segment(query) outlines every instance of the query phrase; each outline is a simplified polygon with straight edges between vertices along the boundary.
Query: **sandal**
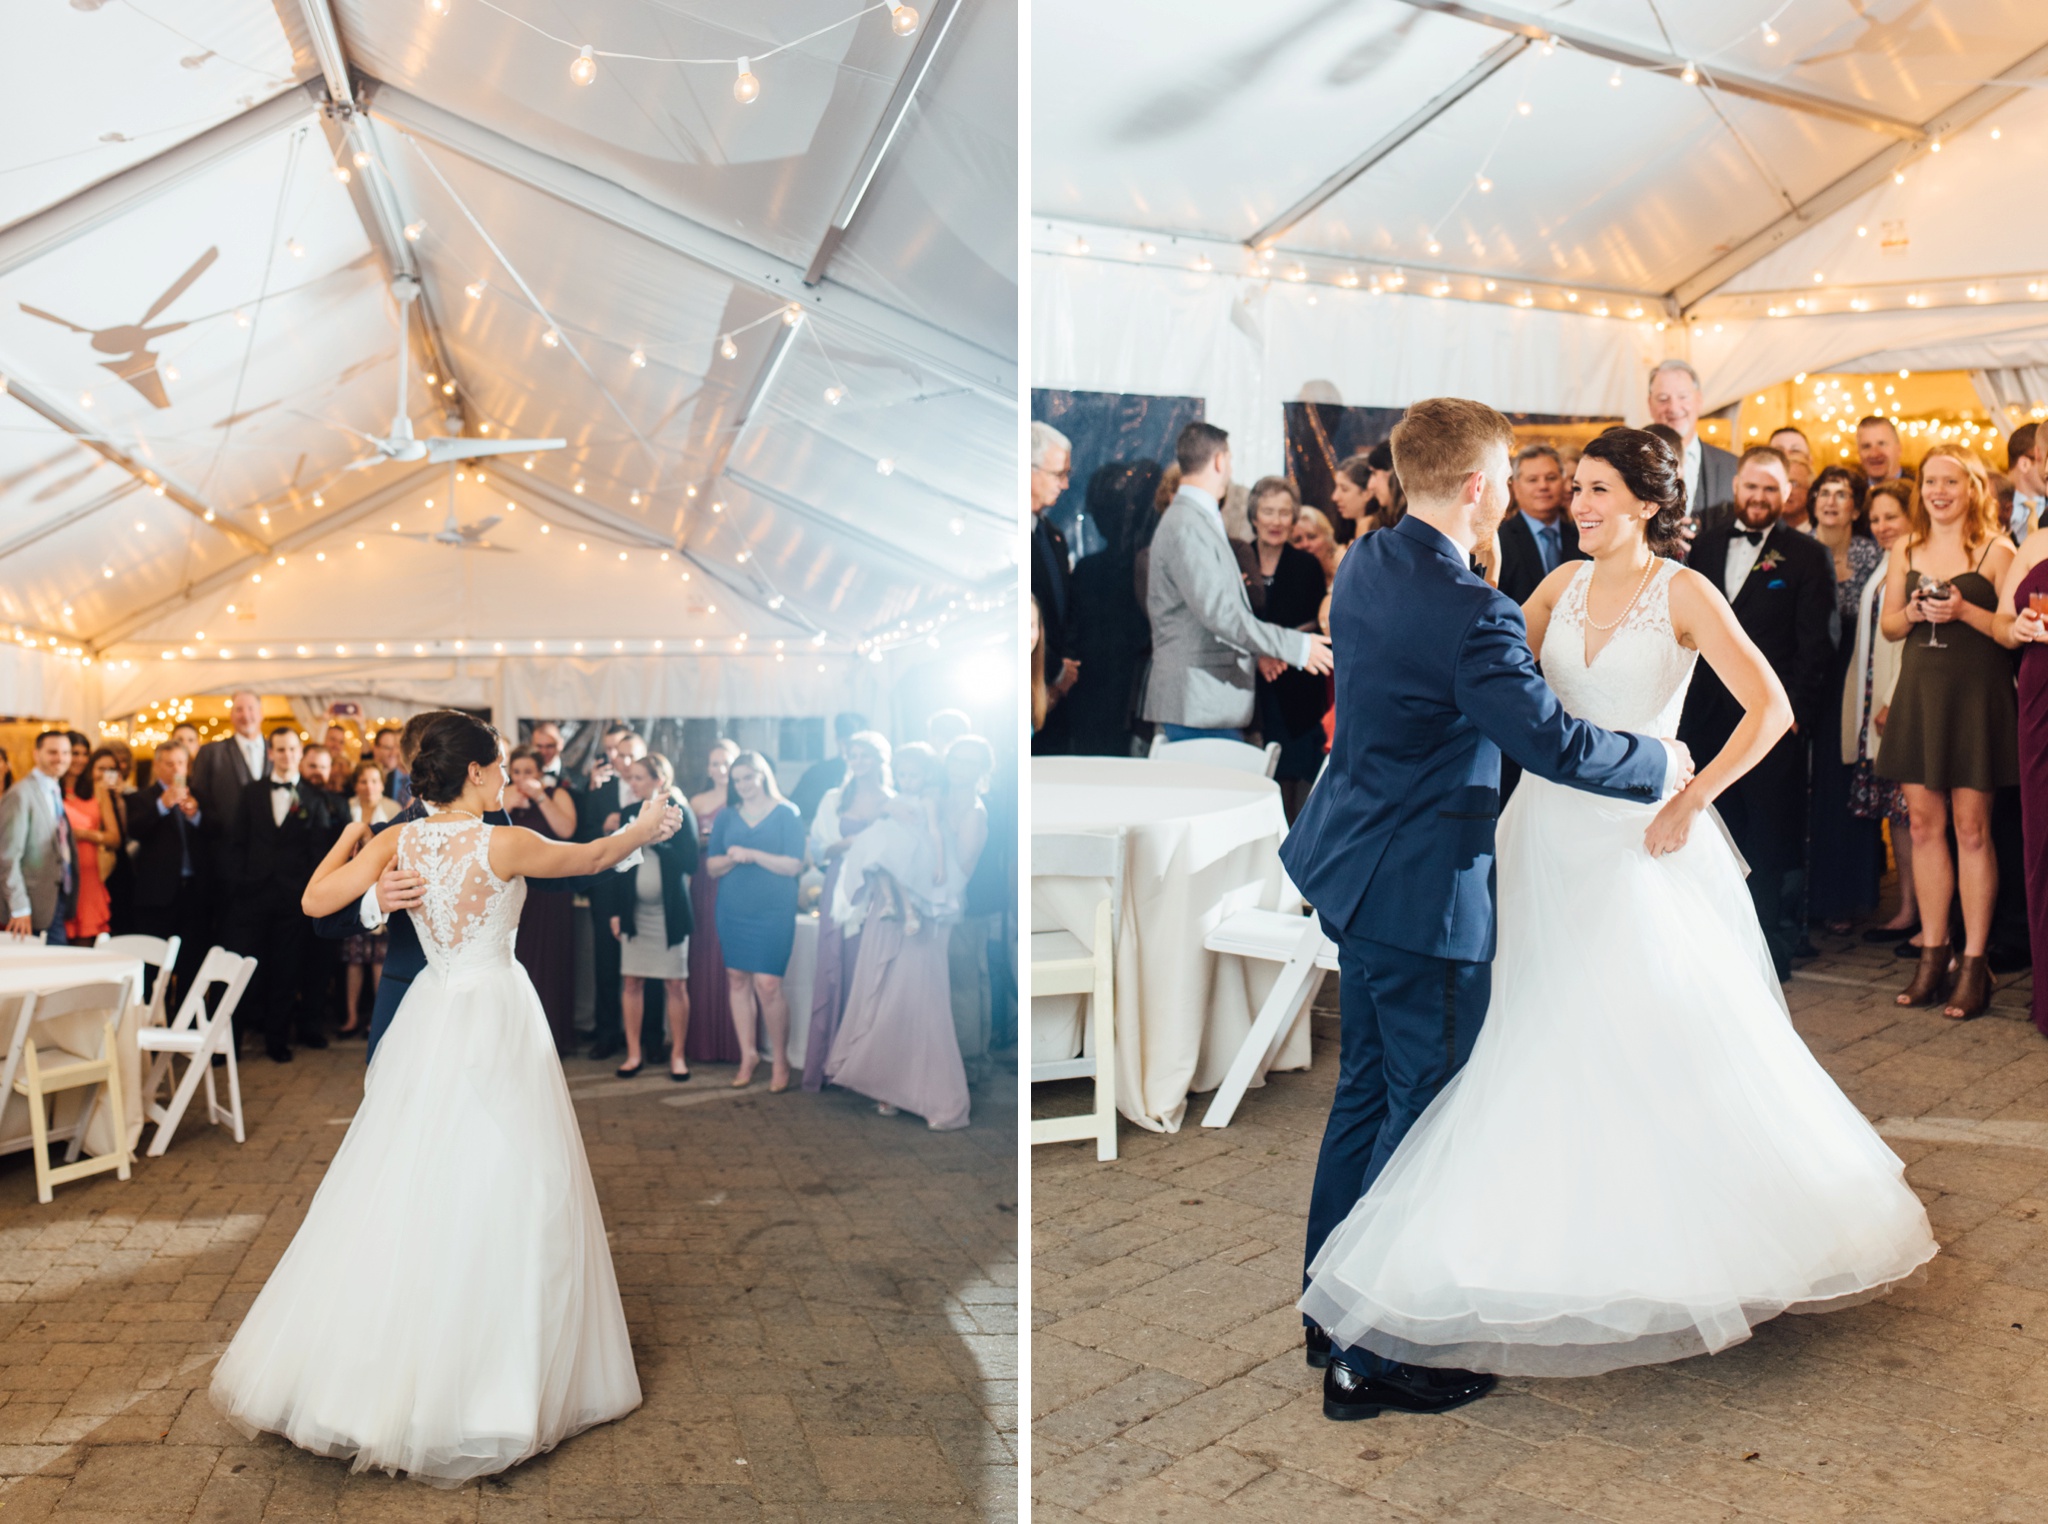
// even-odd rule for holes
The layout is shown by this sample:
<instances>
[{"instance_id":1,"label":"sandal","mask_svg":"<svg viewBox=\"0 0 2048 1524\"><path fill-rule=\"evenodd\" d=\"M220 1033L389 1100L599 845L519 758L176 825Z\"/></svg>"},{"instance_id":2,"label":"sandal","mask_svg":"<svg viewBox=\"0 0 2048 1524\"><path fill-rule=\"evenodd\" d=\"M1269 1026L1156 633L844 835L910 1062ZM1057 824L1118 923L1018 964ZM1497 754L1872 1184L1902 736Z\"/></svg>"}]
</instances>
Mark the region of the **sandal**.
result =
<instances>
[{"instance_id":1,"label":"sandal","mask_svg":"<svg viewBox=\"0 0 2048 1524\"><path fill-rule=\"evenodd\" d=\"M1946 994L1949 987L1951 948L1949 944L1921 948L1918 970L1909 987L1895 998L1899 1006L1922 1006L1934 1003Z\"/></svg>"},{"instance_id":2,"label":"sandal","mask_svg":"<svg viewBox=\"0 0 2048 1524\"><path fill-rule=\"evenodd\" d=\"M1987 1010L1995 984L1986 955L1964 955L1959 961L1954 989L1943 1009L1943 1015L1950 1020L1967 1020Z\"/></svg>"}]
</instances>

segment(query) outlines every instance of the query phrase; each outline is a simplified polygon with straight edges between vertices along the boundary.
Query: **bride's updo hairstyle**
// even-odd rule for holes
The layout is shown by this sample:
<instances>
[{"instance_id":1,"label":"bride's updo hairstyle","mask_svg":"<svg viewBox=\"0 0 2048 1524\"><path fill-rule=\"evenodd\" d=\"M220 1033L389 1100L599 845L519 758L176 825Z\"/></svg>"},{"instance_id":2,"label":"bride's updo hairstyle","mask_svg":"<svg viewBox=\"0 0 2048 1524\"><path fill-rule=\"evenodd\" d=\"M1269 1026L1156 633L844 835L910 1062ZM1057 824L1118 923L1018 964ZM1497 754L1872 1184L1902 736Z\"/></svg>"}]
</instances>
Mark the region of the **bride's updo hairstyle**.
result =
<instances>
[{"instance_id":1,"label":"bride's updo hairstyle","mask_svg":"<svg viewBox=\"0 0 2048 1524\"><path fill-rule=\"evenodd\" d=\"M467 784L469 766L473 763L487 768L500 760L501 738L493 726L467 713L452 710L437 713L423 729L411 770L412 791L429 804L446 805L459 796Z\"/></svg>"},{"instance_id":2,"label":"bride's updo hairstyle","mask_svg":"<svg viewBox=\"0 0 2048 1524\"><path fill-rule=\"evenodd\" d=\"M1665 440L1647 430L1613 426L1585 445L1580 459L1596 459L1615 470L1632 496L1644 503L1654 505L1658 511L1646 521L1646 539L1651 551L1660 556L1673 557L1681 547L1680 527L1686 512L1686 493L1680 456Z\"/></svg>"}]
</instances>

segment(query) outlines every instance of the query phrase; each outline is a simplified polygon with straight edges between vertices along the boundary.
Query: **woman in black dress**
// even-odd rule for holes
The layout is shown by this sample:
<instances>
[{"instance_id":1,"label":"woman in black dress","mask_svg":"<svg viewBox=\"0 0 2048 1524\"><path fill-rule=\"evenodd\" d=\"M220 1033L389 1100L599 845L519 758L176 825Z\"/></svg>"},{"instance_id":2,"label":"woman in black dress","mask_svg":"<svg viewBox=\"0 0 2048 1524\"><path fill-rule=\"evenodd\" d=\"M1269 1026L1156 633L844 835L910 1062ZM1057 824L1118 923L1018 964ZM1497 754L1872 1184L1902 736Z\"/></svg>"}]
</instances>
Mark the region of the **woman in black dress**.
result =
<instances>
[{"instance_id":1,"label":"woman in black dress","mask_svg":"<svg viewBox=\"0 0 2048 1524\"><path fill-rule=\"evenodd\" d=\"M1149 619L1135 592L1134 561L1140 529L1149 527L1152 500L1162 475L1154 461L1113 463L1097 470L1089 482L1086 511L1107 546L1081 559L1072 573L1069 630L1071 653L1080 663L1080 676L1063 702L1073 754L1130 757L1136 750L1135 718L1139 683L1150 648Z\"/></svg>"},{"instance_id":2,"label":"woman in black dress","mask_svg":"<svg viewBox=\"0 0 2048 1524\"><path fill-rule=\"evenodd\" d=\"M1248 592L1254 613L1264 622L1314 632L1327 585L1322 567L1312 555L1289 544L1301 503L1291 483L1282 477L1265 477L1256 482L1249 495L1250 516L1255 538L1246 560ZM1290 821L1303 803L1321 766L1324 752L1323 716L1330 703L1330 687L1322 677L1290 668L1272 659L1260 658L1255 701L1255 722L1266 743L1280 742L1281 750L1276 773Z\"/></svg>"}]
</instances>

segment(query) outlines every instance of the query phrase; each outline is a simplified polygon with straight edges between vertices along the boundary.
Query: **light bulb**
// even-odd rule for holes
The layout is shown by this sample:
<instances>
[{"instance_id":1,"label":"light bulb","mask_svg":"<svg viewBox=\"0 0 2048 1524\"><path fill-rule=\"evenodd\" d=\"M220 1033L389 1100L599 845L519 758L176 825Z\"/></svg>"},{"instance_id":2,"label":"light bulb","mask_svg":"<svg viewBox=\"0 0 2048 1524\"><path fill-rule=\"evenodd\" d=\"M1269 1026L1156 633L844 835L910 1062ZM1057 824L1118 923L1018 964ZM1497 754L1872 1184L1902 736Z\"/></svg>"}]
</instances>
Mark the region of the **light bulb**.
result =
<instances>
[{"instance_id":1,"label":"light bulb","mask_svg":"<svg viewBox=\"0 0 2048 1524\"><path fill-rule=\"evenodd\" d=\"M1696 84L1699 78L1697 68L1692 62L1688 61L1680 76L1683 83L1690 85Z\"/></svg>"},{"instance_id":2,"label":"light bulb","mask_svg":"<svg viewBox=\"0 0 2048 1524\"><path fill-rule=\"evenodd\" d=\"M339 183L348 184L352 178L351 170L346 166L337 164L334 169L334 174Z\"/></svg>"},{"instance_id":3,"label":"light bulb","mask_svg":"<svg viewBox=\"0 0 2048 1524\"><path fill-rule=\"evenodd\" d=\"M1621 71L1617 68L1610 76L1608 83L1613 88L1620 88L1622 84L1622 76Z\"/></svg>"},{"instance_id":4,"label":"light bulb","mask_svg":"<svg viewBox=\"0 0 2048 1524\"><path fill-rule=\"evenodd\" d=\"M760 91L760 83L750 70L750 59L742 56L737 62L737 75L733 87L733 93L735 100L742 104L750 104L758 98Z\"/></svg>"},{"instance_id":5,"label":"light bulb","mask_svg":"<svg viewBox=\"0 0 2048 1524\"><path fill-rule=\"evenodd\" d=\"M481 281L470 282L465 287L465 292L470 299L475 300L480 299L485 290L485 283Z\"/></svg>"},{"instance_id":6,"label":"light bulb","mask_svg":"<svg viewBox=\"0 0 2048 1524\"><path fill-rule=\"evenodd\" d=\"M845 392L844 387L834 385L825 389L823 394L826 402L830 405L835 406L844 399Z\"/></svg>"},{"instance_id":7,"label":"light bulb","mask_svg":"<svg viewBox=\"0 0 2048 1524\"><path fill-rule=\"evenodd\" d=\"M573 83L586 87L594 81L597 70L592 49L588 44L581 48L578 57L572 62L569 73Z\"/></svg>"},{"instance_id":8,"label":"light bulb","mask_svg":"<svg viewBox=\"0 0 2048 1524\"><path fill-rule=\"evenodd\" d=\"M739 352L735 340L729 335L725 335L720 338L719 351L724 359L731 360L737 358Z\"/></svg>"},{"instance_id":9,"label":"light bulb","mask_svg":"<svg viewBox=\"0 0 2048 1524\"><path fill-rule=\"evenodd\" d=\"M405 226L403 230L404 237L409 241L417 242L421 237L425 228L424 221L416 221Z\"/></svg>"},{"instance_id":10,"label":"light bulb","mask_svg":"<svg viewBox=\"0 0 2048 1524\"><path fill-rule=\"evenodd\" d=\"M1481 193L1490 192L1493 187L1493 181L1483 174L1479 174L1476 179L1476 186Z\"/></svg>"},{"instance_id":11,"label":"light bulb","mask_svg":"<svg viewBox=\"0 0 2048 1524\"><path fill-rule=\"evenodd\" d=\"M180 373L175 366L170 366L165 368L163 375L166 380L172 382L178 382L181 378Z\"/></svg>"},{"instance_id":12,"label":"light bulb","mask_svg":"<svg viewBox=\"0 0 2048 1524\"><path fill-rule=\"evenodd\" d=\"M876 465L877 473L886 476L892 475L895 468L895 463L892 458L885 457L877 460Z\"/></svg>"},{"instance_id":13,"label":"light bulb","mask_svg":"<svg viewBox=\"0 0 2048 1524\"><path fill-rule=\"evenodd\" d=\"M1440 254L1442 246L1436 239L1432 238L1427 245L1427 251L1430 255L1435 256Z\"/></svg>"},{"instance_id":14,"label":"light bulb","mask_svg":"<svg viewBox=\"0 0 2048 1524\"><path fill-rule=\"evenodd\" d=\"M303 258L305 254L305 247L294 237L288 240L286 247L288 252L295 258Z\"/></svg>"},{"instance_id":15,"label":"light bulb","mask_svg":"<svg viewBox=\"0 0 2048 1524\"><path fill-rule=\"evenodd\" d=\"M446 15L449 8L450 0L427 0L427 7L432 14L439 15Z\"/></svg>"},{"instance_id":16,"label":"light bulb","mask_svg":"<svg viewBox=\"0 0 2048 1524\"><path fill-rule=\"evenodd\" d=\"M542 341L545 346L551 348L557 348L561 342L559 333L551 328L544 333Z\"/></svg>"},{"instance_id":17,"label":"light bulb","mask_svg":"<svg viewBox=\"0 0 2048 1524\"><path fill-rule=\"evenodd\" d=\"M358 169L367 167L370 161L367 152L357 151L352 154L352 163Z\"/></svg>"},{"instance_id":18,"label":"light bulb","mask_svg":"<svg viewBox=\"0 0 2048 1524\"><path fill-rule=\"evenodd\" d=\"M316 508L320 507L324 507L324 496L319 493L314 493L312 500L313 504Z\"/></svg>"},{"instance_id":19,"label":"light bulb","mask_svg":"<svg viewBox=\"0 0 2048 1524\"><path fill-rule=\"evenodd\" d=\"M785 307L782 314L783 321L786 326L795 327L802 320L803 310L800 305L793 302Z\"/></svg>"},{"instance_id":20,"label":"light bulb","mask_svg":"<svg viewBox=\"0 0 2048 1524\"><path fill-rule=\"evenodd\" d=\"M1779 34L1768 21L1762 25L1762 36L1765 44L1771 46L1776 45L1780 39Z\"/></svg>"},{"instance_id":21,"label":"light bulb","mask_svg":"<svg viewBox=\"0 0 2048 1524\"><path fill-rule=\"evenodd\" d=\"M250 327L250 318L245 310L237 309L234 314L234 321L238 327L245 328Z\"/></svg>"},{"instance_id":22,"label":"light bulb","mask_svg":"<svg viewBox=\"0 0 2048 1524\"><path fill-rule=\"evenodd\" d=\"M1519 115L1526 117L1532 115L1533 107L1528 101L1522 101L1517 104L1517 111Z\"/></svg>"},{"instance_id":23,"label":"light bulb","mask_svg":"<svg viewBox=\"0 0 2048 1524\"><path fill-rule=\"evenodd\" d=\"M891 26L897 36L908 36L915 30L919 22L919 13L912 7L906 4L899 4L892 7Z\"/></svg>"},{"instance_id":24,"label":"light bulb","mask_svg":"<svg viewBox=\"0 0 2048 1524\"><path fill-rule=\"evenodd\" d=\"M647 363L647 357L644 350L636 347L629 357L630 363L636 368L644 368Z\"/></svg>"}]
</instances>

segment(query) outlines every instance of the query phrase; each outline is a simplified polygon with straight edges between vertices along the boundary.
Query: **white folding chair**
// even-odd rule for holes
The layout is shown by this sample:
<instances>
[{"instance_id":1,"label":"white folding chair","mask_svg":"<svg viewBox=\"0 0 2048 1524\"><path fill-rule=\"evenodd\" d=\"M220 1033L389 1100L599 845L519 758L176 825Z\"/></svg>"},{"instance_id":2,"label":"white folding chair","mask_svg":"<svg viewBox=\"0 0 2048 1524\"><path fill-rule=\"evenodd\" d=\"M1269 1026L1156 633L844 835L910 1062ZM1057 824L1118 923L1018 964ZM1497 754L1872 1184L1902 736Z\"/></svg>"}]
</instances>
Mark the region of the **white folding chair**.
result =
<instances>
[{"instance_id":1,"label":"white folding chair","mask_svg":"<svg viewBox=\"0 0 2048 1524\"><path fill-rule=\"evenodd\" d=\"M1201 1120L1204 1127L1227 1126L1253 1079L1266 1071L1320 984L1321 973L1338 968L1338 947L1324 935L1316 916L1250 908L1229 913L1204 939L1204 947L1212 952L1283 964L1276 980Z\"/></svg>"},{"instance_id":2,"label":"white folding chair","mask_svg":"<svg viewBox=\"0 0 2048 1524\"><path fill-rule=\"evenodd\" d=\"M1065 877L1109 881L1109 894L1096 905L1091 948L1067 930L1033 930L1031 936L1031 996L1071 994L1087 996L1091 1005L1081 1056L1031 1064L1031 1083L1092 1077L1095 1097L1090 1111L1070 1117L1033 1119L1030 1136L1031 1145L1095 1139L1099 1162L1117 1157L1114 983L1126 845L1124 830L1110 832L1045 833L1032 835L1032 879Z\"/></svg>"},{"instance_id":3,"label":"white folding chair","mask_svg":"<svg viewBox=\"0 0 2048 1524\"><path fill-rule=\"evenodd\" d=\"M55 1185L113 1169L122 1181L130 1178L132 1153L129 1147L115 1033L135 989L125 978L33 992L23 997L4 1064L0 1066L0 1098L17 1093L26 1099L31 1130L26 1145L32 1150L39 1203L50 1204ZM30 1035L36 1021L79 1015L105 1013L93 1054L83 1055L52 1047L40 1049ZM114 1148L106 1154L83 1160L78 1158L103 1085L113 1121ZM49 1122L48 1100L66 1090L92 1089L69 1128L53 1129ZM53 1167L49 1161L49 1144L70 1137L65 1164Z\"/></svg>"},{"instance_id":4,"label":"white folding chair","mask_svg":"<svg viewBox=\"0 0 2048 1524\"><path fill-rule=\"evenodd\" d=\"M1224 767L1272 778L1276 773L1281 744L1274 742L1262 749L1246 743L1219 738L1201 738L1169 743L1161 732L1155 734L1149 759Z\"/></svg>"},{"instance_id":5,"label":"white folding chair","mask_svg":"<svg viewBox=\"0 0 2048 1524\"><path fill-rule=\"evenodd\" d=\"M165 939L143 934L126 934L118 936L102 933L94 941L95 949L135 957L157 972L141 1025L145 1028L165 1026L169 981L181 948L181 939L175 936Z\"/></svg>"},{"instance_id":6,"label":"white folding chair","mask_svg":"<svg viewBox=\"0 0 2048 1524\"><path fill-rule=\"evenodd\" d=\"M198 1086L204 1083L209 1123L229 1123L236 1143L246 1141L232 1026L233 1015L253 976L258 961L216 946L210 950L170 1026L145 1028L138 1035L139 1046L151 1061L142 1089L145 1116L157 1126L145 1154L157 1158L164 1153ZM224 1055L229 1104L224 1108L217 1102L212 1059L215 1054ZM166 1104L158 1104L159 1089L172 1074L174 1058L184 1057L187 1066ZM217 986L222 990L216 1007L208 1013L207 993Z\"/></svg>"}]
</instances>

